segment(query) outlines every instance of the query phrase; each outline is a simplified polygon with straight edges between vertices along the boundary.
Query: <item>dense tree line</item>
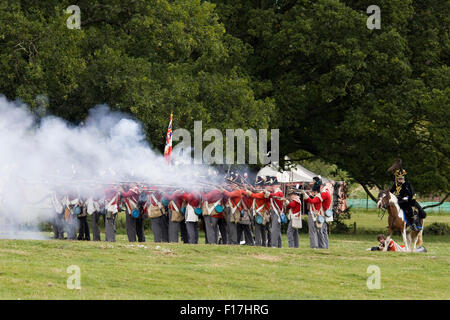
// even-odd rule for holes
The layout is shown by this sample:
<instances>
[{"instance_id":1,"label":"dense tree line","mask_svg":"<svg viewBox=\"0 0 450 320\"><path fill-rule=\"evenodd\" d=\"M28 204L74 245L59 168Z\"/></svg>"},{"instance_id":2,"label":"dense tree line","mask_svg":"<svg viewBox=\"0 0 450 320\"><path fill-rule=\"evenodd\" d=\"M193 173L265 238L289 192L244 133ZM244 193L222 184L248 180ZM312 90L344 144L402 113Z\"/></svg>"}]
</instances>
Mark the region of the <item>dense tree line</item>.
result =
<instances>
[{"instance_id":1,"label":"dense tree line","mask_svg":"<svg viewBox=\"0 0 450 320\"><path fill-rule=\"evenodd\" d=\"M386 170L396 158L402 158L411 180L419 192L449 192L450 154L449 135L450 99L449 39L450 5L448 1L430 0L382 0L375 3L381 8L381 29L369 30L366 25L368 15L366 10L374 1L300 0L259 1L215 0L219 14L229 33L240 39L253 50L247 58L247 69L253 80L252 84L258 98L270 97L275 99L278 116L273 118L271 125L282 129L282 154L293 154L300 159L317 156L346 170L364 187L376 185L382 188L393 178Z\"/></svg>"},{"instance_id":2,"label":"dense tree line","mask_svg":"<svg viewBox=\"0 0 450 320\"><path fill-rule=\"evenodd\" d=\"M267 128L275 105L270 98L255 99L249 77L239 68L245 54L243 43L226 33L211 3L194 0L169 1L165 0L105 1L65 1L55 0L43 1L25 0L3 2L0 14L1 27L0 32L0 92L11 99L20 98L42 113L55 114L73 122L80 122L94 105L106 103L114 109L132 114L144 123L149 139L156 148L163 149L170 111L174 111L177 127L192 128L193 120L203 120L203 127L228 128ZM64 12L72 4L78 5L81 11L81 29L68 29L66 22L70 15Z\"/></svg>"},{"instance_id":3,"label":"dense tree line","mask_svg":"<svg viewBox=\"0 0 450 320\"><path fill-rule=\"evenodd\" d=\"M393 179L386 170L396 158L402 158L409 177L418 192L449 192L450 154L449 136L450 96L449 42L450 6L447 0L378 0L381 11L381 29L370 30L366 27L368 0L212 0L157 0L105 1L95 0L67 1L11 0L0 3L0 92L11 99L19 98L31 105L38 114L54 114L76 123L83 119L95 104L108 103L113 109L132 114L143 122L149 140L155 147L162 149L170 111L175 111L177 127L192 128L194 120L203 120L203 128L280 128L281 156L288 155L294 159L320 158L345 170L365 188L376 185L383 188ZM73 3L81 8L81 29L67 29L66 21L70 15L64 10Z\"/></svg>"}]
</instances>

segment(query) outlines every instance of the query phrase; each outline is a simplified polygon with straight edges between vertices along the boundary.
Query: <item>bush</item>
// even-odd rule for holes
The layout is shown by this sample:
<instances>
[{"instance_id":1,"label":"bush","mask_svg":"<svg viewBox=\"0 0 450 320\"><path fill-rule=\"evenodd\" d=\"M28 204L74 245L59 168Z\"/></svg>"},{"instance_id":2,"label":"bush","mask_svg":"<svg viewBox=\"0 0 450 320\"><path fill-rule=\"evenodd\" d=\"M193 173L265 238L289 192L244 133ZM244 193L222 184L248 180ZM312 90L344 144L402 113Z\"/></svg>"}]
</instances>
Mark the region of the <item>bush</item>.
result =
<instances>
[{"instance_id":1,"label":"bush","mask_svg":"<svg viewBox=\"0 0 450 320\"><path fill-rule=\"evenodd\" d=\"M424 231L425 234L440 235L446 235L450 233L450 226L446 223L441 223L435 222L427 226L425 226Z\"/></svg>"},{"instance_id":2,"label":"bush","mask_svg":"<svg viewBox=\"0 0 450 320\"><path fill-rule=\"evenodd\" d=\"M346 224L344 222L337 220L339 221L334 221L329 224L330 232L330 233L341 234L346 234L350 232L350 227Z\"/></svg>"},{"instance_id":3,"label":"bush","mask_svg":"<svg viewBox=\"0 0 450 320\"><path fill-rule=\"evenodd\" d=\"M302 229L298 229L299 233L307 234L309 232L308 223L308 219L306 218L304 219L302 219Z\"/></svg>"}]
</instances>

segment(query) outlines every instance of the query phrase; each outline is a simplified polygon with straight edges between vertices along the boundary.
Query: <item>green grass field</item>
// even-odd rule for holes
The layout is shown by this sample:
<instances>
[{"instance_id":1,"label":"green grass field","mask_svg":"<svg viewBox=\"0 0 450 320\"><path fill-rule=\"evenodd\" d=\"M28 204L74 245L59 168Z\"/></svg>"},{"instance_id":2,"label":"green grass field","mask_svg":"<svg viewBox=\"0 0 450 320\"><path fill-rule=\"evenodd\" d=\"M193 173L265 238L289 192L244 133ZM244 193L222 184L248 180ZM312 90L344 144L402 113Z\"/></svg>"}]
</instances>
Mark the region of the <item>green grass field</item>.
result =
<instances>
[{"instance_id":1,"label":"green grass field","mask_svg":"<svg viewBox=\"0 0 450 320\"><path fill-rule=\"evenodd\" d=\"M427 253L370 252L364 249L377 245L373 234L350 234L346 235L330 234L330 250L314 250L309 248L309 240L306 234L300 234L300 249L287 248L287 240L284 234L282 249L256 247L216 245L156 244L151 241L151 234L147 231L148 242L141 244L128 242L125 235L118 235L117 243L44 240L0 240L0 299L254 299L450 299L450 251L448 247L450 236L439 236L423 235ZM353 214L349 224L356 220L358 227L370 230L384 229L386 222L386 216L380 223L376 213L362 211ZM81 273L81 289L67 289L68 274L66 269L72 265L80 266ZM369 275L367 268L372 265L380 267L381 289L369 290L366 284ZM428 222L448 222L449 215L427 217ZM395 241L401 241L399 236L395 236Z\"/></svg>"}]
</instances>

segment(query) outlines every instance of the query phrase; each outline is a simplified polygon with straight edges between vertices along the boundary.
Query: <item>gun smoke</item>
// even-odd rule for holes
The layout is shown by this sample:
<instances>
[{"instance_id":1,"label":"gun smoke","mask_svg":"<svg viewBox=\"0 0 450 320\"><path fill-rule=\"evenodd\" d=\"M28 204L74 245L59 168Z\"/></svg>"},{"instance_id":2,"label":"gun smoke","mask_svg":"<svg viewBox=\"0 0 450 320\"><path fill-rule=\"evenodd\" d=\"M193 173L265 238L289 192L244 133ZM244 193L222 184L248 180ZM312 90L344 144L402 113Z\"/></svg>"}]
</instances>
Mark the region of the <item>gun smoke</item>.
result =
<instances>
[{"instance_id":1,"label":"gun smoke","mask_svg":"<svg viewBox=\"0 0 450 320\"><path fill-rule=\"evenodd\" d=\"M26 105L17 101L8 101L4 96L0 97L0 238L37 238L37 234L23 233L24 226L28 227L27 231L38 231L37 225L51 218L54 213L50 198L54 192L61 194L75 193L83 197L89 197L96 193L98 197L108 185L125 181L133 181L150 184L165 184L175 187L186 186L186 181L193 187L209 174L207 168L192 165L188 166L169 166L161 154L154 151L146 140L141 123L127 115L117 112L113 112L105 105L100 105L91 109L83 125L75 126L58 117L48 116L39 119L31 113Z\"/></svg>"}]
</instances>

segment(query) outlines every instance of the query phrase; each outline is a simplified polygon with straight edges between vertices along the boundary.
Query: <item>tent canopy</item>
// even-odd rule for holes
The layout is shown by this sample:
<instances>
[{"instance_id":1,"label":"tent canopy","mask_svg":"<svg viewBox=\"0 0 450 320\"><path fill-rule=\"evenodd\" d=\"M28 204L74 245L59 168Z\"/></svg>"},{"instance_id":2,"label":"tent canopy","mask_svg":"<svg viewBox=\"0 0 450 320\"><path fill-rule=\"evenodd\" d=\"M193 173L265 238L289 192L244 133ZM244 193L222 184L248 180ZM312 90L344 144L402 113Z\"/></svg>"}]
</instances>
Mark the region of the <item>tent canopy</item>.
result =
<instances>
[{"instance_id":1,"label":"tent canopy","mask_svg":"<svg viewBox=\"0 0 450 320\"><path fill-rule=\"evenodd\" d=\"M299 164L289 170L285 171L279 172L279 166L276 164L270 164L260 170L256 176L266 177L264 176L275 176L279 182L312 182L314 177L319 175L305 168ZM331 181L329 178L322 177L323 182L326 183Z\"/></svg>"}]
</instances>

